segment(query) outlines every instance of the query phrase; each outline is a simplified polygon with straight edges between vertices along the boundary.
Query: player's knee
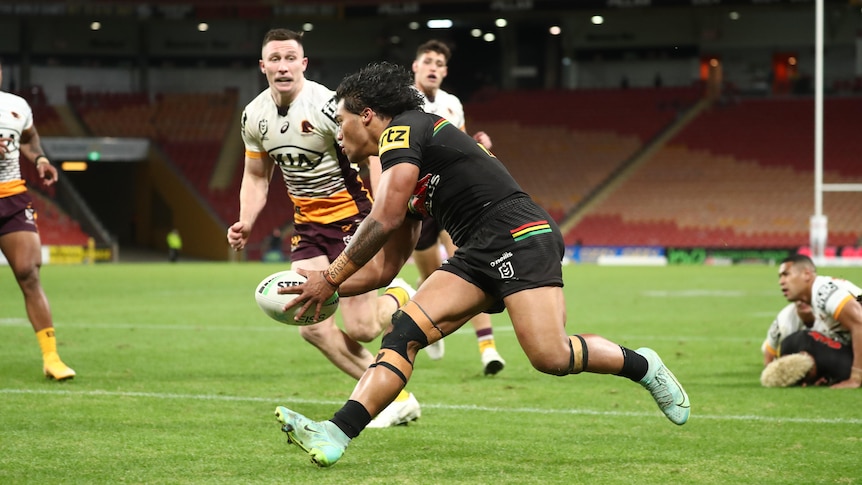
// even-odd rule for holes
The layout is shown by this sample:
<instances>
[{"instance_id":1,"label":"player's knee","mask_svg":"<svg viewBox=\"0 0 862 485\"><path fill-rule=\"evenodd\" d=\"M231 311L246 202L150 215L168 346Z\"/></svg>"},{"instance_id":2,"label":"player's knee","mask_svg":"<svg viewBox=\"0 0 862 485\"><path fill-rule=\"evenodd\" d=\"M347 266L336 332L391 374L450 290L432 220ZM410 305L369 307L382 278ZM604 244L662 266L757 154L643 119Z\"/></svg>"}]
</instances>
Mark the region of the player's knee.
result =
<instances>
[{"instance_id":1,"label":"player's knee","mask_svg":"<svg viewBox=\"0 0 862 485\"><path fill-rule=\"evenodd\" d=\"M371 342L379 336L381 328L377 322L374 319L369 318L359 321L351 322L349 323L345 322L345 331L350 338L359 342Z\"/></svg>"},{"instance_id":2,"label":"player's knee","mask_svg":"<svg viewBox=\"0 0 862 485\"><path fill-rule=\"evenodd\" d=\"M13 273L19 285L23 288L38 286L39 284L39 266L35 264L26 263L28 264L13 264L12 269Z\"/></svg>"},{"instance_id":3,"label":"player's knee","mask_svg":"<svg viewBox=\"0 0 862 485\"><path fill-rule=\"evenodd\" d=\"M333 336L331 332L330 324L322 322L319 324L299 327L299 334L306 342L310 343L316 347L321 348L325 346L329 338Z\"/></svg>"},{"instance_id":4,"label":"player's knee","mask_svg":"<svg viewBox=\"0 0 862 485\"><path fill-rule=\"evenodd\" d=\"M530 357L530 361L534 368L541 372L552 375L561 376L580 373L586 369L588 354L586 342L580 335L572 335L568 340L564 346L565 350L543 353L539 355Z\"/></svg>"},{"instance_id":5,"label":"player's knee","mask_svg":"<svg viewBox=\"0 0 862 485\"><path fill-rule=\"evenodd\" d=\"M563 356L558 356L544 355L538 358L531 358L530 361L533 367L537 370L543 373L558 376L569 375L568 358Z\"/></svg>"},{"instance_id":6,"label":"player's knee","mask_svg":"<svg viewBox=\"0 0 862 485\"><path fill-rule=\"evenodd\" d=\"M412 350L414 354L420 349L428 345L427 337L424 333L410 316L402 310L397 310L392 317L392 329L383 338L381 344L381 348L392 350L396 352L409 361L413 361L408 355L408 348L413 347Z\"/></svg>"}]
</instances>

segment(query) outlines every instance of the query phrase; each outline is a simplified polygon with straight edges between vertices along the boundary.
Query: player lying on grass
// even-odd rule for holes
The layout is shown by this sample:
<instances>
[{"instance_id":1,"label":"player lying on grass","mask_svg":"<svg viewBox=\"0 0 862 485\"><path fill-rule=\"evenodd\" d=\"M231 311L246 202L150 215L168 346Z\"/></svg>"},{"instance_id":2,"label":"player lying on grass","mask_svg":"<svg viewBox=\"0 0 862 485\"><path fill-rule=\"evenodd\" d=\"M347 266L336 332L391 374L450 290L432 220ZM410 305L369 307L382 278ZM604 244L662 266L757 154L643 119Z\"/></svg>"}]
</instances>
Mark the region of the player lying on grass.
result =
<instances>
[{"instance_id":1,"label":"player lying on grass","mask_svg":"<svg viewBox=\"0 0 862 485\"><path fill-rule=\"evenodd\" d=\"M764 387L815 386L831 385L850 379L852 373L862 373L862 369L854 369L852 365L854 353L852 348L819 332L803 330L790 335L783 340L780 350L781 356L766 366L761 375L761 382Z\"/></svg>"},{"instance_id":2,"label":"player lying on grass","mask_svg":"<svg viewBox=\"0 0 862 485\"><path fill-rule=\"evenodd\" d=\"M853 356L851 367L855 370L849 374L848 378L832 386L840 388L858 388L862 383L862 304L857 300L862 294L862 289L851 282L843 279L826 276L819 276L812 260L805 255L795 254L784 259L779 266L779 285L784 296L789 302L802 301L811 305L816 316L824 325L829 337L852 348Z\"/></svg>"},{"instance_id":3,"label":"player lying on grass","mask_svg":"<svg viewBox=\"0 0 862 485\"><path fill-rule=\"evenodd\" d=\"M533 367L543 373L558 376L587 372L622 376L645 387L671 422L683 425L691 415L688 395L654 350L646 348L632 350L593 334L567 335L561 261L564 254L563 236L551 217L526 194L491 153L445 119L421 111L421 100L409 71L391 63L373 64L344 79L337 90L336 120L342 149L351 161L380 155L383 171L371 212L343 252L324 271L299 271L309 279L302 285L279 292L300 294L286 309L318 307L337 290L343 295L366 291L386 282L398 271L416 244L418 221L406 216L433 216L451 236L459 249L421 285L414 297L394 314L374 363L365 372L347 402L329 421L313 421L280 405L275 412L288 439L309 454L314 463L328 467L339 461L351 439L357 437L374 417L393 400L409 381L418 350L452 333L480 312L499 312L507 308L517 338Z\"/></svg>"}]
</instances>

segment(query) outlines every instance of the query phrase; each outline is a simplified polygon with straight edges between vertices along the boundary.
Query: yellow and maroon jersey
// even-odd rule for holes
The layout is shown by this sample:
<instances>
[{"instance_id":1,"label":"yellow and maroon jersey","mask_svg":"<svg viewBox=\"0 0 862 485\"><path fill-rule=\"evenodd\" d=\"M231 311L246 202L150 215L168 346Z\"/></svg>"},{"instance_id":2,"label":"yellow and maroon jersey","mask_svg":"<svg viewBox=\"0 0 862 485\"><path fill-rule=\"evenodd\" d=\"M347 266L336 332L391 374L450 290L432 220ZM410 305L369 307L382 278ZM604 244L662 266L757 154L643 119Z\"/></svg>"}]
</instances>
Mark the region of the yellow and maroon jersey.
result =
<instances>
[{"instance_id":1,"label":"yellow and maroon jersey","mask_svg":"<svg viewBox=\"0 0 862 485\"><path fill-rule=\"evenodd\" d=\"M22 133L33 126L32 110L27 102L19 96L5 92L0 92L0 139L6 139L7 150L4 156L0 157L0 198L8 197L26 191L26 187L20 171L20 141Z\"/></svg>"},{"instance_id":2,"label":"yellow and maroon jersey","mask_svg":"<svg viewBox=\"0 0 862 485\"><path fill-rule=\"evenodd\" d=\"M287 109L280 112L267 88L246 106L242 115L242 137L247 158L270 157L281 171L289 195L295 206L294 223L313 223L326 224L346 219L370 211L371 199L356 170L342 153L336 139L338 127L335 121L335 107L334 92L315 82L306 79L300 93Z\"/></svg>"}]
</instances>

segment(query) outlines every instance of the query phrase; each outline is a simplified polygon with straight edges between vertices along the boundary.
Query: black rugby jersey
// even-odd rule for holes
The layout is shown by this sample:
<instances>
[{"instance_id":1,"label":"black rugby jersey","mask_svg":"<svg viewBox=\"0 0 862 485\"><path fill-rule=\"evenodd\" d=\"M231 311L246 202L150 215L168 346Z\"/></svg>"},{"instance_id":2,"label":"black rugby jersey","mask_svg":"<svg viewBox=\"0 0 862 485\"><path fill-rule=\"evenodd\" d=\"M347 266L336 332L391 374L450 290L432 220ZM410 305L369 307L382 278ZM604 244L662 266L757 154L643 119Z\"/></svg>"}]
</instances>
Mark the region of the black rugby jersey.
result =
<instances>
[{"instance_id":1,"label":"black rugby jersey","mask_svg":"<svg viewBox=\"0 0 862 485\"><path fill-rule=\"evenodd\" d=\"M526 195L501 162L471 137L445 119L439 116L418 111L407 111L395 117L381 135L379 154L384 171L399 163L411 163L419 167L419 181L427 177L427 196L424 209L431 216L448 232L457 246L463 245L483 213L497 203L508 198Z\"/></svg>"},{"instance_id":2,"label":"black rugby jersey","mask_svg":"<svg viewBox=\"0 0 862 485\"><path fill-rule=\"evenodd\" d=\"M843 381L849 378L854 354L851 346L842 343L816 331L802 331L789 335L781 344L781 356L793 353L806 352L812 356L817 366L817 378L823 377L831 384Z\"/></svg>"}]
</instances>

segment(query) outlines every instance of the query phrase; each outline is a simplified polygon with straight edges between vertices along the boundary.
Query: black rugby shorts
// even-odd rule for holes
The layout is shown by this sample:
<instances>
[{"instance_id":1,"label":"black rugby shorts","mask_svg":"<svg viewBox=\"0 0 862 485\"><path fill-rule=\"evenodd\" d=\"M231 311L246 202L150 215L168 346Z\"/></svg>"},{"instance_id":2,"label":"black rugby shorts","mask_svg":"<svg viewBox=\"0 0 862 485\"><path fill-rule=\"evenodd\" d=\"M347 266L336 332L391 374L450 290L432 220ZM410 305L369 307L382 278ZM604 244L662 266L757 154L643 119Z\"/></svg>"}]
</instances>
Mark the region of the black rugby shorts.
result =
<instances>
[{"instance_id":1,"label":"black rugby shorts","mask_svg":"<svg viewBox=\"0 0 862 485\"><path fill-rule=\"evenodd\" d=\"M499 313L505 309L503 298L518 291L548 286L563 287L562 262L564 255L564 241L558 226L544 210L528 197L519 197L501 202L484 214L466 244L462 245L442 266L441 270L448 271L475 285L497 300L486 312Z\"/></svg>"}]
</instances>

